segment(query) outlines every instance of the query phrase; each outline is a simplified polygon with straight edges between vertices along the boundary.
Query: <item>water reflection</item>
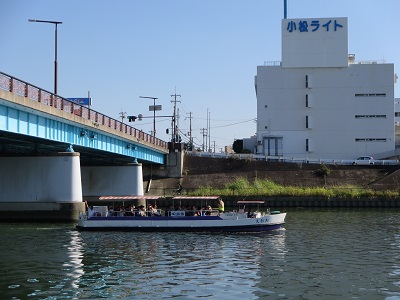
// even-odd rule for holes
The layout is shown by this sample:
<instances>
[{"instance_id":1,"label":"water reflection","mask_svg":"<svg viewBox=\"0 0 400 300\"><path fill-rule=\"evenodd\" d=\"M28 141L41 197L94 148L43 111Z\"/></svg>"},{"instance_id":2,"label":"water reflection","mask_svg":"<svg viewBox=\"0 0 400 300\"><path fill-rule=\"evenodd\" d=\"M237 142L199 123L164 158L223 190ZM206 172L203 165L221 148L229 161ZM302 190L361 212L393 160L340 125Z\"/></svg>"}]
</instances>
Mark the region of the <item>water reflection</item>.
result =
<instances>
[{"instance_id":1,"label":"water reflection","mask_svg":"<svg viewBox=\"0 0 400 300\"><path fill-rule=\"evenodd\" d=\"M262 264L262 259L267 249L274 258L281 259L281 248L284 248L284 234L260 234L256 235L184 233L104 233L82 232L82 238L86 246L83 262L85 266L85 273L82 277L80 287L86 291L92 297L99 295L106 297L127 297L138 296L142 299L150 298L154 299L154 293L161 294L166 298L185 295L189 297L210 297L223 291L226 297L246 297L258 290L254 283L259 277L258 273ZM96 286L96 291L87 289Z\"/></svg>"},{"instance_id":2,"label":"water reflection","mask_svg":"<svg viewBox=\"0 0 400 300\"><path fill-rule=\"evenodd\" d=\"M83 272L81 260L82 259L81 244L79 241L79 236L76 231L66 230L56 225L40 225L18 224L8 225L0 224L0 233L2 237L2 242L0 245L0 253L2 258L0 261L0 288L2 299L26 299L28 295L32 299L38 298L42 299L54 295L59 295L62 290L65 297L73 297L77 288L79 279Z\"/></svg>"}]
</instances>

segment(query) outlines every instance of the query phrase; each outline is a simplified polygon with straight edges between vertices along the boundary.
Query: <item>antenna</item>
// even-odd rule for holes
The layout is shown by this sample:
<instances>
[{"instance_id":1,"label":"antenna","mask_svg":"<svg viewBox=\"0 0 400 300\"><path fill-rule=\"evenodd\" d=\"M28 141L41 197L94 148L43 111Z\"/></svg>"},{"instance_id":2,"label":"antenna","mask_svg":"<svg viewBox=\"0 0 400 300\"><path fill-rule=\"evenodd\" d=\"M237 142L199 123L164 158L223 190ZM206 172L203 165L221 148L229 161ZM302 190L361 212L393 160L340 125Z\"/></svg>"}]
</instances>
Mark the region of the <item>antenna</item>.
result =
<instances>
[{"instance_id":1,"label":"antenna","mask_svg":"<svg viewBox=\"0 0 400 300\"><path fill-rule=\"evenodd\" d=\"M287 0L284 0L284 19L287 19Z\"/></svg>"}]
</instances>

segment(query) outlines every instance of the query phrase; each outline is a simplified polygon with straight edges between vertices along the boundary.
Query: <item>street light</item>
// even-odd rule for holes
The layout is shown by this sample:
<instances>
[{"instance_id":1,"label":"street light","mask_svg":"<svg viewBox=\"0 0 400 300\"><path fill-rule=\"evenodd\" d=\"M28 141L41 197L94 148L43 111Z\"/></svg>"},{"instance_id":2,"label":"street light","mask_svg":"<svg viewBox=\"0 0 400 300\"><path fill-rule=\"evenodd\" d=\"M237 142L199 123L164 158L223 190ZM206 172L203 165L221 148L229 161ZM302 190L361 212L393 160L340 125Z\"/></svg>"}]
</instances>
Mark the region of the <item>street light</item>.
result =
<instances>
[{"instance_id":1,"label":"street light","mask_svg":"<svg viewBox=\"0 0 400 300\"><path fill-rule=\"evenodd\" d=\"M149 111L153 110L153 136L157 135L156 134L156 130L155 126L156 122L156 110L161 110L161 106L156 106L155 101L159 98L153 97L139 96L139 98L142 98L153 99L153 106L148 107L150 108Z\"/></svg>"},{"instance_id":2,"label":"street light","mask_svg":"<svg viewBox=\"0 0 400 300\"><path fill-rule=\"evenodd\" d=\"M58 71L57 64L57 28L58 24L62 24L62 22L56 21L37 20L33 19L28 19L29 22L35 22L48 23L55 24L55 52L54 71L54 94L58 95L57 94L57 75Z\"/></svg>"}]
</instances>

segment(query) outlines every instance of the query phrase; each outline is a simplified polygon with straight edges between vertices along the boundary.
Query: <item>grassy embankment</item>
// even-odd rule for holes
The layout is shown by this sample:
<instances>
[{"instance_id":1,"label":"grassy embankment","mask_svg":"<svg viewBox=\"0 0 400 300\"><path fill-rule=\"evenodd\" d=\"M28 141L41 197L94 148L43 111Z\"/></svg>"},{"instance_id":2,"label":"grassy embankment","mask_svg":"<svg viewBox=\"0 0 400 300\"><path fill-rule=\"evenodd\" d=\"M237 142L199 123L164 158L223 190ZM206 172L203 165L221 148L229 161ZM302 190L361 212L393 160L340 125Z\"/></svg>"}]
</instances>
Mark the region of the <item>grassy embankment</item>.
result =
<instances>
[{"instance_id":1,"label":"grassy embankment","mask_svg":"<svg viewBox=\"0 0 400 300\"><path fill-rule=\"evenodd\" d=\"M226 185L225 188L220 189L205 187L199 188L189 193L189 195L196 196L204 195L239 196L255 196L298 197L302 197L351 198L395 198L400 196L400 192L396 190L375 190L363 187L353 186L349 185L345 186L325 187L309 187L287 186L278 185L269 180L255 180L253 184L250 184L245 178L237 178L234 182Z\"/></svg>"}]
</instances>

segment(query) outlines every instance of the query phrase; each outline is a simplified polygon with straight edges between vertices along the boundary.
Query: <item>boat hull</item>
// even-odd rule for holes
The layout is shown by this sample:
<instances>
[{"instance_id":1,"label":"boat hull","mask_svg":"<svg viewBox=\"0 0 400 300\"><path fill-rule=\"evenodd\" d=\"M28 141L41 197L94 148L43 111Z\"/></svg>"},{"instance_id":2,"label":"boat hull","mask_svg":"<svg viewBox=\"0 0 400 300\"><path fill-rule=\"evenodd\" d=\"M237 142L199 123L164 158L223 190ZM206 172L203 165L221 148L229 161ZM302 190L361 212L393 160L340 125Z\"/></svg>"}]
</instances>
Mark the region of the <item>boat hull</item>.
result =
<instances>
[{"instance_id":1,"label":"boat hull","mask_svg":"<svg viewBox=\"0 0 400 300\"><path fill-rule=\"evenodd\" d=\"M218 216L190 217L177 218L171 217L97 217L87 218L83 214L79 219L77 227L78 230L93 231L134 231L147 232L151 231L156 232L258 232L274 230L281 228L284 223L286 213L280 213L282 214L270 215L259 218L225 219Z\"/></svg>"}]
</instances>

